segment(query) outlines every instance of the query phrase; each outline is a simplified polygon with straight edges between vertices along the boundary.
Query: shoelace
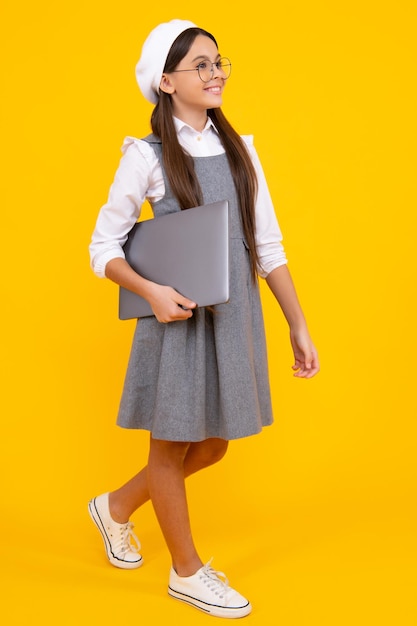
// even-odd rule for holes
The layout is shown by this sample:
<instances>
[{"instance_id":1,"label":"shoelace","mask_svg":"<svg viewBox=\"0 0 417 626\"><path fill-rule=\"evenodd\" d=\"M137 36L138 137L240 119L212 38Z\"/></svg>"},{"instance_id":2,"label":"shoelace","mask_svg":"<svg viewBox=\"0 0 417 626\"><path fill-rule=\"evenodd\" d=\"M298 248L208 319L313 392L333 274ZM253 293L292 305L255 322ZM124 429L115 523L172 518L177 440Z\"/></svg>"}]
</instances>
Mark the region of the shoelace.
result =
<instances>
[{"instance_id":1,"label":"shoelace","mask_svg":"<svg viewBox=\"0 0 417 626\"><path fill-rule=\"evenodd\" d=\"M227 578L223 572L218 571L214 570L211 566L212 558L201 570L200 578L208 588L221 598L225 597L230 589Z\"/></svg>"},{"instance_id":2,"label":"shoelace","mask_svg":"<svg viewBox=\"0 0 417 626\"><path fill-rule=\"evenodd\" d=\"M132 522L127 522L126 524L120 525L120 542L118 547L123 555L124 554L129 551L132 551L138 553L141 547L139 540L133 531L134 526Z\"/></svg>"}]
</instances>

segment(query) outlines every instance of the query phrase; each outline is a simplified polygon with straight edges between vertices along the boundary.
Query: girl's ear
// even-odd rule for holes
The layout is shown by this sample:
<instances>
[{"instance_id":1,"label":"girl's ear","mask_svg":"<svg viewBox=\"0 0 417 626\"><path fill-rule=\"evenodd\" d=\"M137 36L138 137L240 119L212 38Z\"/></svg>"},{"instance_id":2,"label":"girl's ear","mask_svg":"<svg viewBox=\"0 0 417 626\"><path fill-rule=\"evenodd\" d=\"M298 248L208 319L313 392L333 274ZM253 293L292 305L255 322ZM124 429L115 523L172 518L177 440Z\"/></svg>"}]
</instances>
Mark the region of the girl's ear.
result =
<instances>
[{"instance_id":1,"label":"girl's ear","mask_svg":"<svg viewBox=\"0 0 417 626\"><path fill-rule=\"evenodd\" d=\"M170 94L174 93L175 89L168 74L163 74L161 78L160 84L159 86L160 90L168 94Z\"/></svg>"}]
</instances>

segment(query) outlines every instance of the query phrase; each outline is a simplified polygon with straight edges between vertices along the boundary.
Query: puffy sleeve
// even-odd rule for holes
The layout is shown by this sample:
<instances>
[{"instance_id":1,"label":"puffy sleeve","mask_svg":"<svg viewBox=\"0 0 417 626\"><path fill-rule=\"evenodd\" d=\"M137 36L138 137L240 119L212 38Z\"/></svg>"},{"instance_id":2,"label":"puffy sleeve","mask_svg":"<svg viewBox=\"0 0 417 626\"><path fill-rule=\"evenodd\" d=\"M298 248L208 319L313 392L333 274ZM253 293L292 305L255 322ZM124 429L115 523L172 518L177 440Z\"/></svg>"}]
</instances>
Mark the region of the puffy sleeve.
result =
<instances>
[{"instance_id":1,"label":"puffy sleeve","mask_svg":"<svg viewBox=\"0 0 417 626\"><path fill-rule=\"evenodd\" d=\"M283 237L281 231L275 212L263 169L253 143L253 136L247 135L242 137L246 144L257 174L258 184L258 193L255 206L256 228L255 238L259 257L259 263L258 272L261 277L265 278L272 270L281 265L287 264L287 260L284 248L282 242Z\"/></svg>"},{"instance_id":2,"label":"puffy sleeve","mask_svg":"<svg viewBox=\"0 0 417 626\"><path fill-rule=\"evenodd\" d=\"M89 248L91 266L96 275L100 277L105 277L105 265L113 258L124 258L123 246L127 239L128 233L139 218L142 206L149 193L157 163L155 154L151 147L145 142L128 136L124 141L122 148L122 156L112 184L109 191L107 202L100 209Z\"/></svg>"}]
</instances>

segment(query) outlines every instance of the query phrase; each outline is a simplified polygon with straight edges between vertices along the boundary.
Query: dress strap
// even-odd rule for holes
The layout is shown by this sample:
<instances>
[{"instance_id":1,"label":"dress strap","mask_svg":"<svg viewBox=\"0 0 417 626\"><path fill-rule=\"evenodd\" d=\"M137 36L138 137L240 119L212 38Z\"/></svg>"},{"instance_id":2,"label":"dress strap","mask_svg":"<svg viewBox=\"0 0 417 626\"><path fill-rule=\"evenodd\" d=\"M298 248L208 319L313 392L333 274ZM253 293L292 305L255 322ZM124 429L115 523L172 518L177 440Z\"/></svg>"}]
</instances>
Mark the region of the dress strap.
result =
<instances>
[{"instance_id":1,"label":"dress strap","mask_svg":"<svg viewBox=\"0 0 417 626\"><path fill-rule=\"evenodd\" d=\"M142 140L150 144L160 144L162 143L160 139L155 135L152 133L146 136L147 137L142 138Z\"/></svg>"}]
</instances>

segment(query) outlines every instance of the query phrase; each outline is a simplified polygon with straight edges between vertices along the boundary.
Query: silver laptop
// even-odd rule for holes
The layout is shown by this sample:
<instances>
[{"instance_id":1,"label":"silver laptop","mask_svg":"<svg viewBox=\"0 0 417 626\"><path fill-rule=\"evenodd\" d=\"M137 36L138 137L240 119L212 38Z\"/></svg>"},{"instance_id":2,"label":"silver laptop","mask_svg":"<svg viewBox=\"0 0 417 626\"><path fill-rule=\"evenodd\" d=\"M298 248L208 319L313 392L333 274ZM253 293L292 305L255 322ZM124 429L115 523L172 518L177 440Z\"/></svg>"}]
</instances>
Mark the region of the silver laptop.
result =
<instances>
[{"instance_id":1,"label":"silver laptop","mask_svg":"<svg viewBox=\"0 0 417 626\"><path fill-rule=\"evenodd\" d=\"M164 215L156 218L137 222L130 233L124 248L127 262L142 276L157 283L170 286L186 297L197 303L198 306L209 306L227 302L229 298L229 230L228 201L222 201ZM120 286L119 293L119 319L123 320L154 315L147 300Z\"/></svg>"}]
</instances>

